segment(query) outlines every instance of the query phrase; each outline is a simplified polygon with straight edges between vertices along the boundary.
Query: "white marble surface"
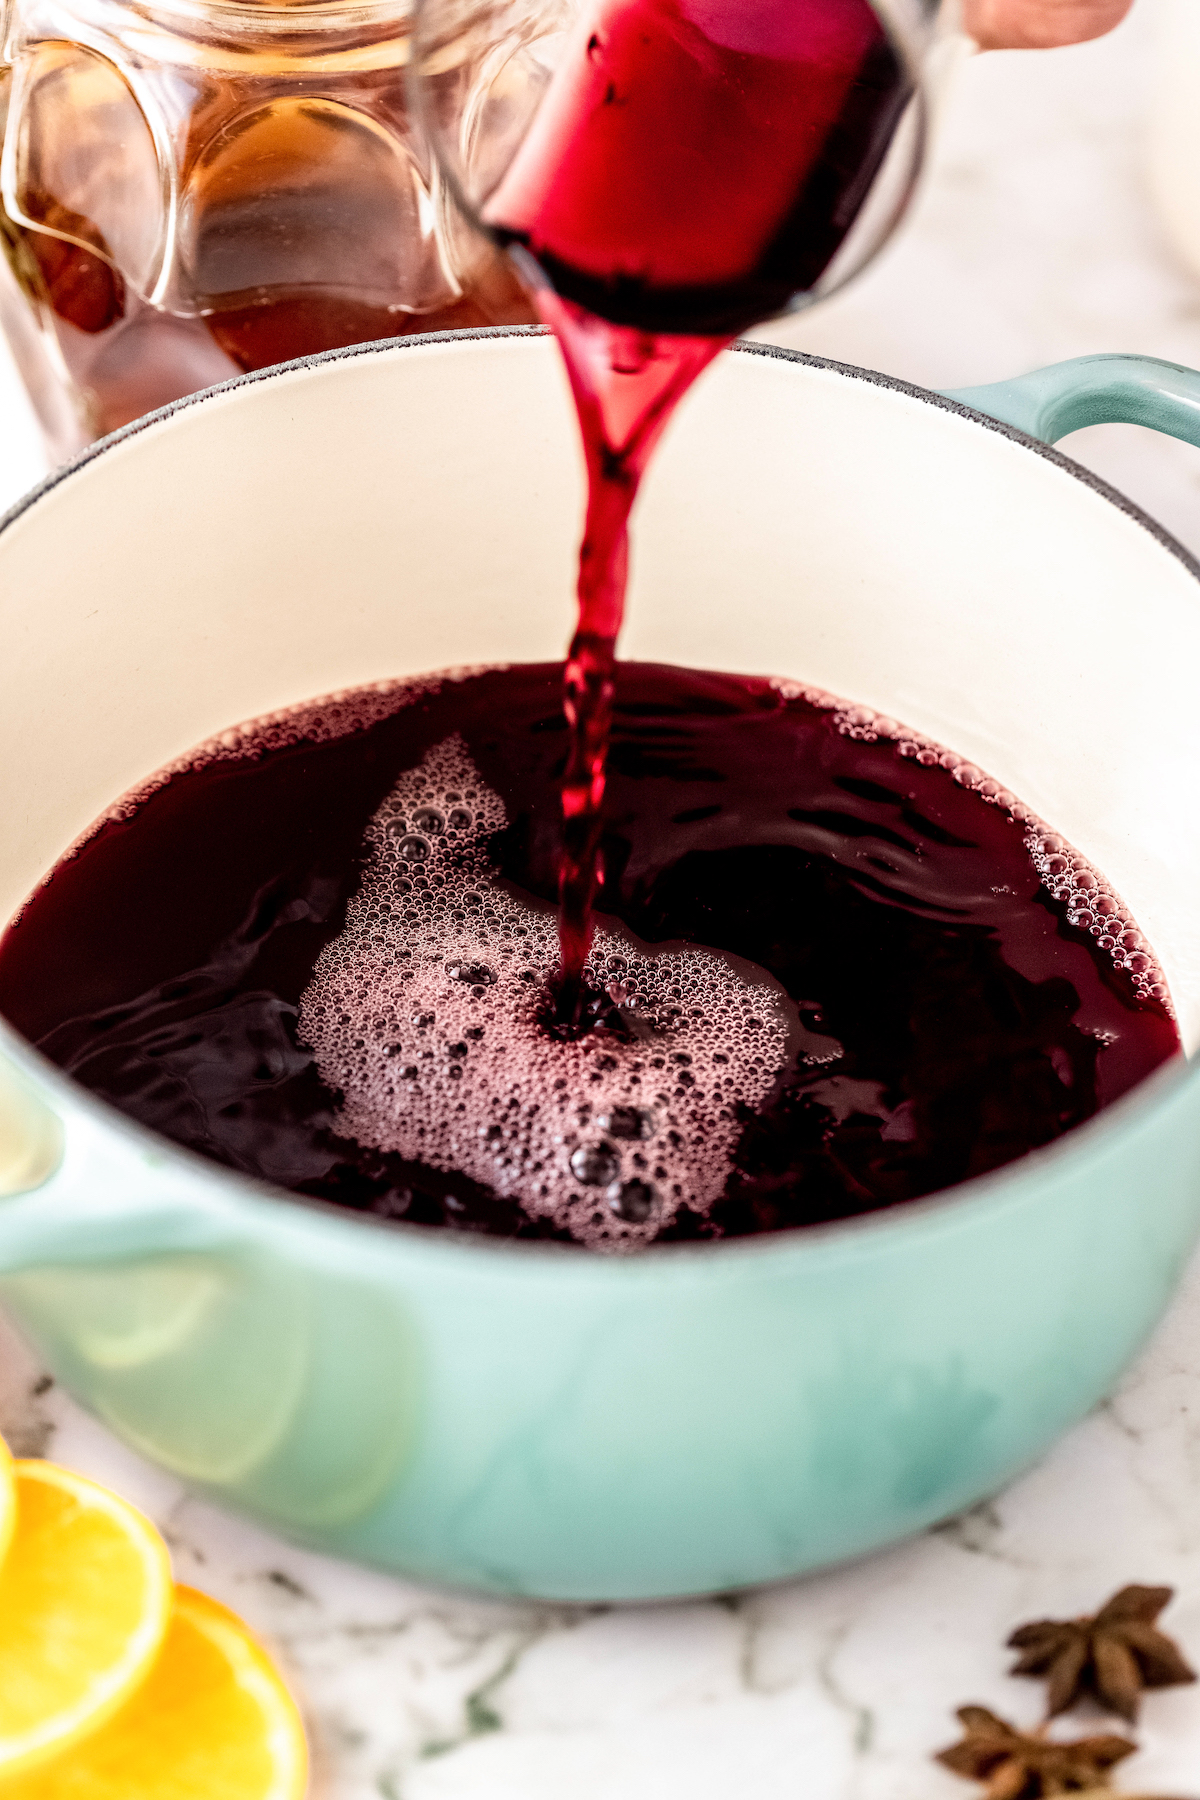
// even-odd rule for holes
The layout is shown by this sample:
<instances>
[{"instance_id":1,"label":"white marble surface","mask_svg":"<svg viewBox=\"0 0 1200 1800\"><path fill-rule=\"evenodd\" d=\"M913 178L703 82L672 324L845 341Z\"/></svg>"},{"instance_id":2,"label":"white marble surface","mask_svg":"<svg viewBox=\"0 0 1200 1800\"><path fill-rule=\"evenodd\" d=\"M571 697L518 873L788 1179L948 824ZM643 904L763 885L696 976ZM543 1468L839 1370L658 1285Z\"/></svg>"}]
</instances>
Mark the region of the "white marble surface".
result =
<instances>
[{"instance_id":1,"label":"white marble surface","mask_svg":"<svg viewBox=\"0 0 1200 1800\"><path fill-rule=\"evenodd\" d=\"M1003 1636L1030 1613L1086 1611L1126 1579L1174 1583L1180 1594L1165 1621L1200 1662L1200 1266L1122 1389L1023 1479L991 1502L903 1547L818 1578L717 1602L625 1609L503 1605L421 1589L304 1554L186 1497L174 1481L141 1463L53 1388L0 1327L0 1426L22 1453L50 1453L112 1484L147 1508L170 1537L179 1576L230 1602L275 1643L304 1700L319 1760L313 1793L340 1800L947 1800L976 1791L928 1761L953 1735L952 1707L976 1699L1028 1724L1037 1719L1039 1688L1004 1676ZM824 309L765 334L934 386L970 385L1085 351L1138 350L1200 365L1200 288L1174 264L1146 202L1140 171L1157 0L1139 0L1130 23L1104 44L1034 57L989 56L963 70L947 114L933 177L906 234L858 287ZM1200 552L1200 452L1123 427L1080 434L1068 448L1131 493ZM1152 1695L1143 1710L1142 1752L1118 1770L1118 1789L1186 1795L1200 1789L1200 1688ZM41 472L35 436L10 369L0 364L0 506Z\"/></svg>"}]
</instances>

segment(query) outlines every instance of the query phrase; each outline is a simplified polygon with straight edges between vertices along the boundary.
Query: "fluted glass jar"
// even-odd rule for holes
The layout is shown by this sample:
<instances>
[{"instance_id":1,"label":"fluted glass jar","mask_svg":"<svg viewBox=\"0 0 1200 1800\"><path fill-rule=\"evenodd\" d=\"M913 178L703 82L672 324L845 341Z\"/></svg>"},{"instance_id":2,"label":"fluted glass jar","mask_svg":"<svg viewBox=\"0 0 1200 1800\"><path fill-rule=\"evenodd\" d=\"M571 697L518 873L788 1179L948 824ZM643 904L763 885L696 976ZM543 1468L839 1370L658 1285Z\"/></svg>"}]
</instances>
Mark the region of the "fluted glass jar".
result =
<instances>
[{"instance_id":1,"label":"fluted glass jar","mask_svg":"<svg viewBox=\"0 0 1200 1800\"><path fill-rule=\"evenodd\" d=\"M54 455L59 457L156 406L235 374L320 350L404 333L530 318L530 306L503 259L459 221L405 103L404 71L410 43L408 0L336 0L276 5L247 0L9 0L0 71L0 249L0 317Z\"/></svg>"}]
</instances>

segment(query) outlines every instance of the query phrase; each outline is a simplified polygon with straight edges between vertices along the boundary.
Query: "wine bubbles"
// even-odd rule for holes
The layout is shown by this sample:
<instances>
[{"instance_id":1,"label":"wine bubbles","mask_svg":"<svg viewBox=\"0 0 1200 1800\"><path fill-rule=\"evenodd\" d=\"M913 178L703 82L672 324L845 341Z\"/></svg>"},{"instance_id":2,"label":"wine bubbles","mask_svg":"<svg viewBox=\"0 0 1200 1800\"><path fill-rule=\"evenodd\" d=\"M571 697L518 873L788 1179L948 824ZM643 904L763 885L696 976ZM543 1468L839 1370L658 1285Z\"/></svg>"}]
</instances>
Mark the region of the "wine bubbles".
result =
<instances>
[{"instance_id":1,"label":"wine bubbles","mask_svg":"<svg viewBox=\"0 0 1200 1800\"><path fill-rule=\"evenodd\" d=\"M683 1206L704 1214L723 1192L745 1114L765 1101L787 1061L792 1012L783 990L766 973L716 951L689 946L648 947L609 921L597 928L586 974L611 1000L610 1026L571 1042L547 1035L538 1017L559 950L553 910L513 895L496 880L487 841L507 823L502 801L485 787L459 738L451 736L398 780L366 831L366 870L341 934L324 949L301 1001L298 1034L314 1051L322 1081L342 1097L335 1128L359 1145L466 1175L595 1248L631 1248L651 1241Z\"/></svg>"}]
</instances>

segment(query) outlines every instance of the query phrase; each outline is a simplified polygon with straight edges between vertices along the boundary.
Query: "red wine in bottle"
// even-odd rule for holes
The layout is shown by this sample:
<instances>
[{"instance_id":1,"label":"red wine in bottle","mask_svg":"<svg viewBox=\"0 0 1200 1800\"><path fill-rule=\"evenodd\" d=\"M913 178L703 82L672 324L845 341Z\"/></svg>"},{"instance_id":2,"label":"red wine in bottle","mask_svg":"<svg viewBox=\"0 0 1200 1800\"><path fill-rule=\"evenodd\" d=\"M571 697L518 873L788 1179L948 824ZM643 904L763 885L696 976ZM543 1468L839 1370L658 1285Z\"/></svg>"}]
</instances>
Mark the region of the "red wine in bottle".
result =
<instances>
[{"instance_id":1,"label":"red wine in bottle","mask_svg":"<svg viewBox=\"0 0 1200 1800\"><path fill-rule=\"evenodd\" d=\"M568 368L584 441L589 493L579 577L577 626L566 665L565 708L573 735L563 787L560 1010L565 1029L579 1029L584 1009L581 975L601 873L598 854L615 651L626 587L628 517L647 462L678 401L708 362L736 333L817 284L859 214L912 90L911 78L867 0L600 0L578 20L543 102L483 216L529 271L541 313L557 334Z\"/></svg>"}]
</instances>

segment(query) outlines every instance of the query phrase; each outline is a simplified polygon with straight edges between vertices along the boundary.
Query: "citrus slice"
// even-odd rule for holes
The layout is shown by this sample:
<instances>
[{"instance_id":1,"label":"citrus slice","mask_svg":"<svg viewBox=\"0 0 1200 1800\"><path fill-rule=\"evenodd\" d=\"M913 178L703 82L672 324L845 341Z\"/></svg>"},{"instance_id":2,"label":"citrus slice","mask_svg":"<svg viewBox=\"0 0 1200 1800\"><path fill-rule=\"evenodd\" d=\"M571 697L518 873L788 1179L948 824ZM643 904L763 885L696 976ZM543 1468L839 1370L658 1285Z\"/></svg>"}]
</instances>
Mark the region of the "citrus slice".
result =
<instances>
[{"instance_id":1,"label":"citrus slice","mask_svg":"<svg viewBox=\"0 0 1200 1800\"><path fill-rule=\"evenodd\" d=\"M0 1576L0 1780L39 1766L102 1726L144 1680L162 1648L174 1598L166 1546L148 1520L116 1495L84 1478L42 1461L15 1462L16 1527Z\"/></svg>"},{"instance_id":2,"label":"citrus slice","mask_svg":"<svg viewBox=\"0 0 1200 1800\"><path fill-rule=\"evenodd\" d=\"M15 1480L12 1457L4 1441L0 1437L0 1566L3 1563L13 1535L16 1519L16 1503Z\"/></svg>"},{"instance_id":3,"label":"citrus slice","mask_svg":"<svg viewBox=\"0 0 1200 1800\"><path fill-rule=\"evenodd\" d=\"M149 1678L118 1715L80 1745L48 1766L0 1787L5 1800L303 1800L308 1776L306 1739L297 1709L266 1653L234 1615L196 1591L180 1587L163 1651Z\"/></svg>"}]
</instances>

